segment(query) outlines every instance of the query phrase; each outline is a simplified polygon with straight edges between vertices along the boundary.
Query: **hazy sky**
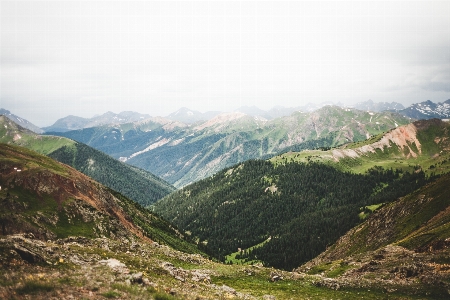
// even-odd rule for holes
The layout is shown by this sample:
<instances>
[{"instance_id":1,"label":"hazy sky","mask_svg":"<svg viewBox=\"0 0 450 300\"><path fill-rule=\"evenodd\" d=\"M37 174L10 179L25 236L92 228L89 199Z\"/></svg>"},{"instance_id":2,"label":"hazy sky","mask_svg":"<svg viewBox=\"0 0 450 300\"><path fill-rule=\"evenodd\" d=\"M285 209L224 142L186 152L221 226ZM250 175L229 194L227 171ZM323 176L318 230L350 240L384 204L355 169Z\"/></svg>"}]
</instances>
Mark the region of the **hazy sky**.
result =
<instances>
[{"instance_id":1,"label":"hazy sky","mask_svg":"<svg viewBox=\"0 0 450 300\"><path fill-rule=\"evenodd\" d=\"M98 1L0 1L0 85L0 106L40 126L46 126L69 114L88 117L108 111L118 112L128 110L164 116L183 106L204 112L210 110L230 111L246 104L268 109L276 105L300 106L310 102L334 102L353 103L370 99L377 101L396 101L405 105L426 100L441 102L450 98L450 1L290 1L286 2L236 1L166 1L162 2Z\"/></svg>"}]
</instances>

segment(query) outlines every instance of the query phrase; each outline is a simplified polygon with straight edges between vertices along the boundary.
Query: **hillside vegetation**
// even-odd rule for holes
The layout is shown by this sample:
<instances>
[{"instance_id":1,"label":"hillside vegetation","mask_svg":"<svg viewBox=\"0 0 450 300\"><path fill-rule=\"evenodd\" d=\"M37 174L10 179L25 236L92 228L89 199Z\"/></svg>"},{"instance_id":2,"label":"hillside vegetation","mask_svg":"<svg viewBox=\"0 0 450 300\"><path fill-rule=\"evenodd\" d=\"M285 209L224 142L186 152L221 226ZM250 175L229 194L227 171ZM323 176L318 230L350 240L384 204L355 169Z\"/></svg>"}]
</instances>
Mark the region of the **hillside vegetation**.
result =
<instances>
[{"instance_id":1,"label":"hillside vegetation","mask_svg":"<svg viewBox=\"0 0 450 300\"><path fill-rule=\"evenodd\" d=\"M333 106L327 106L311 113L295 112L289 116L268 120L238 112L221 114L207 121L189 125L160 118L154 118L139 122L109 126L102 126L56 134L87 144L116 158L154 173L178 188L212 175L222 169L250 159L263 158L275 155L281 151L311 149L334 146L353 141L361 141L400 125L409 123L410 119L391 112L374 113Z\"/></svg>"},{"instance_id":2,"label":"hillside vegetation","mask_svg":"<svg viewBox=\"0 0 450 300\"><path fill-rule=\"evenodd\" d=\"M32 132L16 124L4 116L0 116L0 142L11 144L19 145L46 155L75 168L86 175L111 188L120 192L124 195L145 206L149 205L172 192L175 188L163 180L144 170L121 162L93 148L88 146L63 137L39 135Z\"/></svg>"},{"instance_id":3,"label":"hillside vegetation","mask_svg":"<svg viewBox=\"0 0 450 300\"><path fill-rule=\"evenodd\" d=\"M348 230L372 213L371 207L378 208L412 192L435 178L435 174L448 172L448 124L439 120L417 122L394 129L370 142L364 142L364 146L352 144L336 149L317 151L314 157L311 152L289 153L273 158L269 161L249 161L222 171L211 177L188 186L164 198L155 204L154 210L179 227L191 233L194 240L207 245L207 252L222 260L226 255L236 252L238 248L246 249L271 237L271 241L252 250L243 252L244 258L261 261L268 265L289 270L311 259L324 250ZM409 132L406 139L392 138L406 136L401 134Z\"/></svg>"},{"instance_id":4,"label":"hillside vegetation","mask_svg":"<svg viewBox=\"0 0 450 300\"><path fill-rule=\"evenodd\" d=\"M97 180L103 184L111 188L120 192L143 206L147 206L162 198L175 190L175 188L163 180L146 171L133 166L122 163L87 145L77 142L70 146L64 146L48 154L48 156L73 167L85 174Z\"/></svg>"},{"instance_id":5,"label":"hillside vegetation","mask_svg":"<svg viewBox=\"0 0 450 300\"><path fill-rule=\"evenodd\" d=\"M450 168L450 123L437 119L419 120L407 125L392 129L385 133L374 136L364 141L344 145L333 149L327 148L297 152L288 152L270 159L275 164L282 164L286 162L307 162L314 161L329 165L340 170L356 173L362 173L375 166L380 166L386 169L396 168L412 172L421 170L428 174L440 174L448 172Z\"/></svg>"},{"instance_id":6,"label":"hillside vegetation","mask_svg":"<svg viewBox=\"0 0 450 300\"><path fill-rule=\"evenodd\" d=\"M428 181L423 172L409 173L398 170L371 169L364 175L345 173L324 165L315 163L289 163L276 166L266 161L248 161L232 168L227 169L211 177L186 187L162 199L154 205L154 210L180 228L191 233L198 242L206 244L208 253L222 260L228 254L235 252L239 248L246 249L271 237L270 241L247 254L249 260L259 259L267 265L289 270L315 257L348 230L358 224L360 208L368 205L393 201L398 197L408 194Z\"/></svg>"},{"instance_id":7,"label":"hillside vegetation","mask_svg":"<svg viewBox=\"0 0 450 300\"><path fill-rule=\"evenodd\" d=\"M98 237L105 236L113 238L124 237L131 233L143 238L148 238L177 247L172 241L178 240L181 245L187 242L182 242L178 232L167 223L141 206L118 193L101 185L78 171L47 157L43 156L24 148L0 143L0 181L2 200L0 219L3 235L28 232L41 239L65 238L69 236L80 235L87 237ZM190 251L196 247L191 244Z\"/></svg>"},{"instance_id":8,"label":"hillside vegetation","mask_svg":"<svg viewBox=\"0 0 450 300\"><path fill-rule=\"evenodd\" d=\"M434 285L433 290L426 292L434 298L444 298L450 285L449 265L450 261L450 199L448 195L448 187L450 183L450 174L445 174L439 179L396 201L386 205L373 214L363 223L349 231L334 244L321 254L296 270L313 274L321 273L327 279L328 285L353 286L367 285L371 281L371 288L391 285L396 282L402 281L404 285L403 289L410 289L423 290L425 285ZM398 289L391 286L388 290Z\"/></svg>"},{"instance_id":9,"label":"hillside vegetation","mask_svg":"<svg viewBox=\"0 0 450 300\"><path fill-rule=\"evenodd\" d=\"M393 298L444 299L447 295L445 290L446 286L434 281L407 283L396 281L382 285L378 284L378 280L339 286L320 275L301 272L290 272L258 266L225 265L208 260L201 254L196 246L182 239L182 234L172 226L139 205L75 170L50 158L24 148L13 145L0 144L0 263L2 267L0 274L0 299L81 299L85 298L156 299L294 299L308 298L331 299L377 299L388 296ZM446 277L434 277L442 280Z\"/></svg>"}]
</instances>

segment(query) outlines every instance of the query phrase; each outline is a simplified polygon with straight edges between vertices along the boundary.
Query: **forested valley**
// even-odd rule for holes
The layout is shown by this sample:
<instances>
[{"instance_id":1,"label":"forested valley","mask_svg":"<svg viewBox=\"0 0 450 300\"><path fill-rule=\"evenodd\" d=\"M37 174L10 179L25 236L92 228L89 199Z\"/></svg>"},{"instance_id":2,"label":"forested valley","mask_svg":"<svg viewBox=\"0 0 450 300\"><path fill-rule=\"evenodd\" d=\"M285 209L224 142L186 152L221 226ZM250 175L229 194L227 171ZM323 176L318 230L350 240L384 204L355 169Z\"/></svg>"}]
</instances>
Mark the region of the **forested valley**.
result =
<instances>
[{"instance_id":1,"label":"forested valley","mask_svg":"<svg viewBox=\"0 0 450 300\"><path fill-rule=\"evenodd\" d=\"M315 257L351 228L361 222L360 213L366 211L365 206L390 202L415 190L435 178L434 174L428 177L421 170L411 173L397 169L372 168L364 174L356 174L341 172L332 167L318 163L304 163L290 162L275 166L271 162L260 160L251 160L224 170L211 177L188 186L157 202L153 209L181 229L191 234L191 238L199 243L208 254L224 261L227 254L243 249L241 258L263 261L264 265L290 270ZM250 251L243 250L269 239L270 241Z\"/></svg>"}]
</instances>

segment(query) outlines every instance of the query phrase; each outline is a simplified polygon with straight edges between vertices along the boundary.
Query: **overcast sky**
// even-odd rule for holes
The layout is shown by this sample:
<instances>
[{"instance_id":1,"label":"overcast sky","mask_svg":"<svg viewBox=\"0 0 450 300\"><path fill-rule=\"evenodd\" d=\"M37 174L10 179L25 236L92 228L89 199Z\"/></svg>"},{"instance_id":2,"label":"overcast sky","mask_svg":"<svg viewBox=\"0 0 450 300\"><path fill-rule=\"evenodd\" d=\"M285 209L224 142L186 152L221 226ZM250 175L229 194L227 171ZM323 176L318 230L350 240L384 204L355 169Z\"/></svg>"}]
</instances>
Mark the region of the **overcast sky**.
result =
<instances>
[{"instance_id":1,"label":"overcast sky","mask_svg":"<svg viewBox=\"0 0 450 300\"><path fill-rule=\"evenodd\" d=\"M244 105L269 109L275 105L300 106L310 102L339 102L349 104L370 99L377 102L396 101L405 105L426 100L441 102L450 98L450 1L386 1L295 1L282 2L240 1L166 1L162 2L98 1L0 1L1 59L0 72L0 106L40 126L47 126L69 114L88 117L108 111L118 112L128 110L164 116L183 106L204 112L211 110L230 111Z\"/></svg>"}]
</instances>

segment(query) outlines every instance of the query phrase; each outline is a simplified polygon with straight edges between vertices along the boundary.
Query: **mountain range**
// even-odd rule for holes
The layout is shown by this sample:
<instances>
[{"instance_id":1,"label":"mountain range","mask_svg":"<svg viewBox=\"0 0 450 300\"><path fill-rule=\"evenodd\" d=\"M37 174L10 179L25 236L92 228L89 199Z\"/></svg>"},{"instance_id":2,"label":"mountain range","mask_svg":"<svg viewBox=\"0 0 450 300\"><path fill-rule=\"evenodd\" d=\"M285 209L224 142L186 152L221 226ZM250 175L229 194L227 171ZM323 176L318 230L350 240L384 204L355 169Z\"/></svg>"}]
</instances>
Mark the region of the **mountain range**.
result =
<instances>
[{"instance_id":1,"label":"mountain range","mask_svg":"<svg viewBox=\"0 0 450 300\"><path fill-rule=\"evenodd\" d=\"M62 132L84 128L94 127L109 124L120 124L132 122L150 118L151 116L147 114L142 114L135 112L125 111L118 114L111 112L107 112L101 115L90 118L84 118L76 116L71 115L60 119L56 121L53 125L47 127L41 128L47 132Z\"/></svg>"},{"instance_id":2,"label":"mountain range","mask_svg":"<svg viewBox=\"0 0 450 300\"><path fill-rule=\"evenodd\" d=\"M450 99L449 99L441 103L435 103L429 100L419 103L413 104L407 108L398 111L403 115L416 119L428 119L435 118L446 119L450 118Z\"/></svg>"},{"instance_id":3,"label":"mountain range","mask_svg":"<svg viewBox=\"0 0 450 300\"><path fill-rule=\"evenodd\" d=\"M399 111L405 109L405 108L401 103L395 102L387 103L389 102L374 102L374 101L370 99L368 100L363 102L359 102L355 104L350 106L351 107L361 110L368 111L373 111L377 112L386 111Z\"/></svg>"},{"instance_id":4,"label":"mountain range","mask_svg":"<svg viewBox=\"0 0 450 300\"><path fill-rule=\"evenodd\" d=\"M144 169L162 178L178 188L211 175L224 168L246 160L274 155L280 152L295 149L310 149L333 146L353 141L363 140L397 126L409 123L410 119L391 112L373 113L348 108L344 109L336 106L326 106L311 113L295 112L289 116L268 120L238 112L220 114L210 120L190 125L162 118L154 118L132 123L104 126L52 134L63 136L84 143L127 163Z\"/></svg>"},{"instance_id":5,"label":"mountain range","mask_svg":"<svg viewBox=\"0 0 450 300\"><path fill-rule=\"evenodd\" d=\"M235 165L173 193L155 204L154 210L173 221L173 225L145 209L135 202L66 165L17 144L50 154L63 149L61 157L90 166L91 157L72 155L80 149L93 149L62 137L35 135L3 116L0 136L0 225L0 261L5 271L0 273L0 297L25 299L102 297L132 299L219 298L262 299L318 298L335 299L362 298L366 299L397 298L447 299L450 277L448 272L449 242L448 193L450 154L449 124L437 119L423 120L398 126L355 143L298 152L289 151L266 160L249 160ZM229 120L240 120L239 114L233 114L220 124L225 131L230 129ZM162 125L168 129L193 127L171 121ZM226 263L222 264L208 260L202 250ZM125 184L133 184L131 177ZM111 168L101 172L114 172ZM267 268L262 265L286 269Z\"/></svg>"},{"instance_id":6,"label":"mountain range","mask_svg":"<svg viewBox=\"0 0 450 300\"><path fill-rule=\"evenodd\" d=\"M295 112L312 112L326 106L335 105L344 108L353 108L364 111L378 112L387 111L398 112L405 116L413 119L450 118L450 113L448 107L450 99L441 103L435 103L429 100L419 103L412 104L406 108L400 103L396 102L376 102L369 100L350 105L336 104L331 102L315 103L309 103L303 106L291 107L275 106L269 110L263 110L255 106L243 106L235 110L235 112L240 112L251 116L263 118L269 120L290 115ZM106 125L113 125L139 121L147 119L161 119L161 117L151 117L150 115L129 111L125 111L118 113L109 112L89 118L85 118L71 115L57 120L53 125L41 128L24 119L17 116L5 109L1 108L0 115L5 115L20 125L37 133L50 132L62 132ZM210 111L203 113L183 107L163 118L173 121L190 124L209 120L225 112L215 111Z\"/></svg>"}]
</instances>

